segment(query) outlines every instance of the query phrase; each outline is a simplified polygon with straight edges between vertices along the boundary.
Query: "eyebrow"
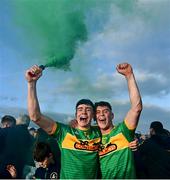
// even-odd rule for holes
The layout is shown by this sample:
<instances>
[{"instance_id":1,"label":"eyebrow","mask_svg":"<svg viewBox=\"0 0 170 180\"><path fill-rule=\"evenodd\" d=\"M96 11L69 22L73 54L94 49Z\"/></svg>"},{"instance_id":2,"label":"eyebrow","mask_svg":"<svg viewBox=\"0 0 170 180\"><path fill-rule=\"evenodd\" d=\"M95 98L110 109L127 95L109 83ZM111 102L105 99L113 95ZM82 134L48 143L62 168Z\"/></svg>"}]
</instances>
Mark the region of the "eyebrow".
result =
<instances>
[{"instance_id":1,"label":"eyebrow","mask_svg":"<svg viewBox=\"0 0 170 180\"><path fill-rule=\"evenodd\" d=\"M87 109L92 109L92 107L88 106L90 107L85 107L86 110ZM84 107L77 107L77 109L83 109Z\"/></svg>"},{"instance_id":2,"label":"eyebrow","mask_svg":"<svg viewBox=\"0 0 170 180\"><path fill-rule=\"evenodd\" d=\"M96 109L96 111L106 110L110 111L110 109L109 108L105 108L103 109Z\"/></svg>"}]
</instances>

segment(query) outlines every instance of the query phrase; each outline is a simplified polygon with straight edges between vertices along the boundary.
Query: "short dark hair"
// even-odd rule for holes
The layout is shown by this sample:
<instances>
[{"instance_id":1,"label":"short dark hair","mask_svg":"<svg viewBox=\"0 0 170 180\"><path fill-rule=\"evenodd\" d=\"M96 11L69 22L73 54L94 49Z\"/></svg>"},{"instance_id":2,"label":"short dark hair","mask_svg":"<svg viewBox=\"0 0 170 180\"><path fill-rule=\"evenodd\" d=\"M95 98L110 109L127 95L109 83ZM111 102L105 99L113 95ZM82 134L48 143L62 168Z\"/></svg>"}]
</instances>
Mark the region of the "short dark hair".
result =
<instances>
[{"instance_id":1,"label":"short dark hair","mask_svg":"<svg viewBox=\"0 0 170 180\"><path fill-rule=\"evenodd\" d=\"M105 101L98 101L100 102L96 102L94 106L95 112L98 106L105 106L108 107L112 112L112 108L110 104L111 103L109 103Z\"/></svg>"},{"instance_id":2,"label":"short dark hair","mask_svg":"<svg viewBox=\"0 0 170 180\"><path fill-rule=\"evenodd\" d=\"M153 128L155 131L155 133L162 133L163 131L163 124L159 121L154 121L150 124L150 128Z\"/></svg>"},{"instance_id":3,"label":"short dark hair","mask_svg":"<svg viewBox=\"0 0 170 180\"><path fill-rule=\"evenodd\" d=\"M35 147L33 154L34 160L36 160L38 162L44 161L44 160L47 156L48 158L51 152L52 154L52 151L48 143L44 142L38 142Z\"/></svg>"},{"instance_id":4,"label":"short dark hair","mask_svg":"<svg viewBox=\"0 0 170 180\"><path fill-rule=\"evenodd\" d=\"M9 115L6 115L1 118L1 122L2 124L6 122L10 122L15 125L16 125L16 120L13 116Z\"/></svg>"},{"instance_id":5,"label":"short dark hair","mask_svg":"<svg viewBox=\"0 0 170 180\"><path fill-rule=\"evenodd\" d=\"M91 106L94 111L94 105L92 101L88 99L82 99L78 101L76 105L76 109L77 111L77 107L82 104L89 105Z\"/></svg>"}]
</instances>

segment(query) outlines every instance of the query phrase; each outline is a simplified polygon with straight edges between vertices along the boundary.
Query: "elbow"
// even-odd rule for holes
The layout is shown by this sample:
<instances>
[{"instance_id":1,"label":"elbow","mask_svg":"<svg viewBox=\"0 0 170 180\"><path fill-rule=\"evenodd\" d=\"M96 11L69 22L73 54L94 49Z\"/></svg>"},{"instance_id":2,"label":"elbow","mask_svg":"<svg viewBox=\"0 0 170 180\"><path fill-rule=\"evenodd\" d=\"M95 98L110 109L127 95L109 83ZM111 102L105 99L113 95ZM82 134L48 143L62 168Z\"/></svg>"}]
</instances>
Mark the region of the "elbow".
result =
<instances>
[{"instance_id":1,"label":"elbow","mask_svg":"<svg viewBox=\"0 0 170 180\"><path fill-rule=\"evenodd\" d=\"M140 102L136 109L137 113L138 111L140 114L143 109L143 107L142 102Z\"/></svg>"},{"instance_id":2,"label":"elbow","mask_svg":"<svg viewBox=\"0 0 170 180\"><path fill-rule=\"evenodd\" d=\"M41 118L41 114L37 113L29 113L30 118L33 122L37 123Z\"/></svg>"},{"instance_id":3,"label":"elbow","mask_svg":"<svg viewBox=\"0 0 170 180\"><path fill-rule=\"evenodd\" d=\"M142 101L141 101L133 108L133 112L134 111L138 114L140 114L143 109Z\"/></svg>"}]
</instances>

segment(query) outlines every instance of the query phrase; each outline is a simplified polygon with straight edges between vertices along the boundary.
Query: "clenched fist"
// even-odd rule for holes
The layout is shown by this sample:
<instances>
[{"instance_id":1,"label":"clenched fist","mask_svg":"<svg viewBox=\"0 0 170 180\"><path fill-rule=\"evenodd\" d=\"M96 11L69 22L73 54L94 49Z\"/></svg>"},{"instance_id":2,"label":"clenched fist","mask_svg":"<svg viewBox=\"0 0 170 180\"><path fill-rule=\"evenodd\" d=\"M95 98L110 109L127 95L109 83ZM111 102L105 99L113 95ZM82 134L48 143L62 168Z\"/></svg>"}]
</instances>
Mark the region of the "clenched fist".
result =
<instances>
[{"instance_id":1,"label":"clenched fist","mask_svg":"<svg viewBox=\"0 0 170 180\"><path fill-rule=\"evenodd\" d=\"M126 77L130 76L133 72L133 70L130 64L126 63L120 63L122 64L118 64L116 68L118 72Z\"/></svg>"},{"instance_id":2,"label":"clenched fist","mask_svg":"<svg viewBox=\"0 0 170 180\"><path fill-rule=\"evenodd\" d=\"M41 77L42 73L42 68L41 68L37 65L32 66L30 69L27 70L25 76L27 81L30 82L36 81Z\"/></svg>"}]
</instances>

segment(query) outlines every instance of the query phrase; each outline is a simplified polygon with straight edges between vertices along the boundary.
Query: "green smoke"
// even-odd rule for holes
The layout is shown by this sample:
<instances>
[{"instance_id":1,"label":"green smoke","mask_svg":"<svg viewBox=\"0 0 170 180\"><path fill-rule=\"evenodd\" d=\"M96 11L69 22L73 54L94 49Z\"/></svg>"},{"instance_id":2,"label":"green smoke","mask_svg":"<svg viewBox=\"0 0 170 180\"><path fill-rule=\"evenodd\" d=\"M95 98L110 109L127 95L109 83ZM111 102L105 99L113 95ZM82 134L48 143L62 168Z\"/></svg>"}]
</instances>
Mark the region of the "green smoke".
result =
<instances>
[{"instance_id":1,"label":"green smoke","mask_svg":"<svg viewBox=\"0 0 170 180\"><path fill-rule=\"evenodd\" d=\"M124 12L128 12L132 10L135 0L83 0L20 0L13 0L9 1L13 10L13 19L18 28L20 29L22 38L18 38L18 41L23 41L21 44L24 42L25 46L30 47L31 49L28 56L34 56L35 59L39 59L39 63L41 63L49 67L54 67L65 70L69 70L71 61L74 57L77 48L79 44L84 42L87 40L88 36L85 22L86 14L88 14L89 9L93 9L97 11L103 8L103 12L105 12L105 6L106 8L106 15L107 13L108 5L113 4L118 7ZM94 22L95 25L98 22Z\"/></svg>"},{"instance_id":2,"label":"green smoke","mask_svg":"<svg viewBox=\"0 0 170 180\"><path fill-rule=\"evenodd\" d=\"M87 40L87 32L86 27L84 23L84 3L78 0L22 0L24 1L17 0L13 0L14 15L14 19L16 24L21 30L24 36L24 41L29 44L39 59L41 57L41 63L43 63L47 66L55 67L61 69L68 70L70 66L70 60L74 57L76 49L79 43Z\"/></svg>"},{"instance_id":3,"label":"green smoke","mask_svg":"<svg viewBox=\"0 0 170 180\"><path fill-rule=\"evenodd\" d=\"M32 56L36 59L40 59L38 63L41 63L49 67L54 67L65 70L69 70L71 61L74 57L77 48L79 44L85 42L88 36L86 27L85 22L85 13L89 13L88 12L91 7L97 7L93 9L95 10L106 7L110 4L114 4L124 11L130 11L134 1L130 0L125 1L123 0L58 0L13 0L9 1L13 10L13 19L15 23L21 32L21 38L18 38L18 41L24 41L20 44L26 44L24 45L31 48L28 56ZM107 15L107 9L106 12Z\"/></svg>"}]
</instances>

